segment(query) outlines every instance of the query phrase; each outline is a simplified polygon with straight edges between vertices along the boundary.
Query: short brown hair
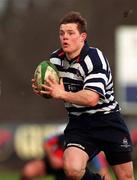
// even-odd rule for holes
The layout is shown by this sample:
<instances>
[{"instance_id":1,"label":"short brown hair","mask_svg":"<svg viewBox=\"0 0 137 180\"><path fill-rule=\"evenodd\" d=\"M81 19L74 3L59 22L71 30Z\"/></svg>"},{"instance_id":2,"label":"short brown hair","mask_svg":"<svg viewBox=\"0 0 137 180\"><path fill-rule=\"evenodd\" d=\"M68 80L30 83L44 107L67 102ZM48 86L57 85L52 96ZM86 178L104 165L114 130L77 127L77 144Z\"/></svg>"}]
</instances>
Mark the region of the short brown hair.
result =
<instances>
[{"instance_id":1,"label":"short brown hair","mask_svg":"<svg viewBox=\"0 0 137 180\"><path fill-rule=\"evenodd\" d=\"M64 24L72 23L76 23L78 25L78 29L80 33L87 32L87 24L86 20L82 17L80 13L75 11L71 11L64 16L66 17L63 17L60 21L59 25Z\"/></svg>"}]
</instances>

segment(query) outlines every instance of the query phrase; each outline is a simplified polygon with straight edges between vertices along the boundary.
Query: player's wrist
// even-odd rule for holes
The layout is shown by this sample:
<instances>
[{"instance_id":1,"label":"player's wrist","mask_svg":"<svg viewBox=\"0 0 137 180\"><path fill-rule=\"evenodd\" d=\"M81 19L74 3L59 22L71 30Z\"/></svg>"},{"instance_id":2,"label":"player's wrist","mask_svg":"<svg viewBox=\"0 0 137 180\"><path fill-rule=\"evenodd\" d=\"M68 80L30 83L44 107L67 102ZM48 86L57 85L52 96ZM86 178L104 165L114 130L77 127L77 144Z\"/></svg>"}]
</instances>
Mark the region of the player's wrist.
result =
<instances>
[{"instance_id":1,"label":"player's wrist","mask_svg":"<svg viewBox=\"0 0 137 180\"><path fill-rule=\"evenodd\" d=\"M60 94L60 98L59 99L66 101L68 92L64 90L64 92L63 90Z\"/></svg>"}]
</instances>

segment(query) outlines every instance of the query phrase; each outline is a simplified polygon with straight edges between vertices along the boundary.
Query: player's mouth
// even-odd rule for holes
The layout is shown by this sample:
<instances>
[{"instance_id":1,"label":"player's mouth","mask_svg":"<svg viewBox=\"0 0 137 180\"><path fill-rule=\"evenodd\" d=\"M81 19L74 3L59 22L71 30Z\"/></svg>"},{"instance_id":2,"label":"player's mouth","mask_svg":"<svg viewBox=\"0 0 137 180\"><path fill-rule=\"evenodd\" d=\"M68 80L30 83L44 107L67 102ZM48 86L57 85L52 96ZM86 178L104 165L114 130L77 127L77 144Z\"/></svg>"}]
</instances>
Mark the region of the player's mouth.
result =
<instances>
[{"instance_id":1,"label":"player's mouth","mask_svg":"<svg viewBox=\"0 0 137 180\"><path fill-rule=\"evenodd\" d=\"M64 48L68 48L69 46L70 45L66 42L64 42L63 45Z\"/></svg>"}]
</instances>

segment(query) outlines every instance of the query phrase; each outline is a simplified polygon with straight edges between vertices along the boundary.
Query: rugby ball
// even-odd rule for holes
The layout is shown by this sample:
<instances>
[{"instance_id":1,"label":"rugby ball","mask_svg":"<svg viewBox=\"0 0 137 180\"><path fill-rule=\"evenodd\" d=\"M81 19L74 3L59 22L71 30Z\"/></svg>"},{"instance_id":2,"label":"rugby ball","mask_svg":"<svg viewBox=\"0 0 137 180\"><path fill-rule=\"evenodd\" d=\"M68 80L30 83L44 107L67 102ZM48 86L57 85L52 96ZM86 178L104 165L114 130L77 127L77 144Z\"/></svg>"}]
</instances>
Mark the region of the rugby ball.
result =
<instances>
[{"instance_id":1,"label":"rugby ball","mask_svg":"<svg viewBox=\"0 0 137 180\"><path fill-rule=\"evenodd\" d=\"M36 85L38 89L38 90L42 90L42 84L46 84L46 80L49 75L52 79L53 79L59 83L59 73L55 65L46 60L43 61L37 66L35 71L34 73L34 77ZM50 96L46 95L43 96L46 98L50 98Z\"/></svg>"}]
</instances>

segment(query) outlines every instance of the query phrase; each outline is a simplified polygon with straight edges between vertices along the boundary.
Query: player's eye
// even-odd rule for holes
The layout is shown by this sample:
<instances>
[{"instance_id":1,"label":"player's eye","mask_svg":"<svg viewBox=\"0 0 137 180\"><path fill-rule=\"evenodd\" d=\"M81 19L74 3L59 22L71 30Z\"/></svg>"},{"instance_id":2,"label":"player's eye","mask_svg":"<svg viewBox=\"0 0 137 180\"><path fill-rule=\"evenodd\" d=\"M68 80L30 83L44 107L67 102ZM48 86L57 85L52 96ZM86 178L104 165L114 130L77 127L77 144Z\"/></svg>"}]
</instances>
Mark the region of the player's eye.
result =
<instances>
[{"instance_id":1,"label":"player's eye","mask_svg":"<svg viewBox=\"0 0 137 180\"><path fill-rule=\"evenodd\" d=\"M60 36L63 36L64 34L63 30L62 32L61 30L59 33Z\"/></svg>"},{"instance_id":2,"label":"player's eye","mask_svg":"<svg viewBox=\"0 0 137 180\"><path fill-rule=\"evenodd\" d=\"M75 33L71 31L72 32L68 32L69 36L70 35L76 34Z\"/></svg>"}]
</instances>

